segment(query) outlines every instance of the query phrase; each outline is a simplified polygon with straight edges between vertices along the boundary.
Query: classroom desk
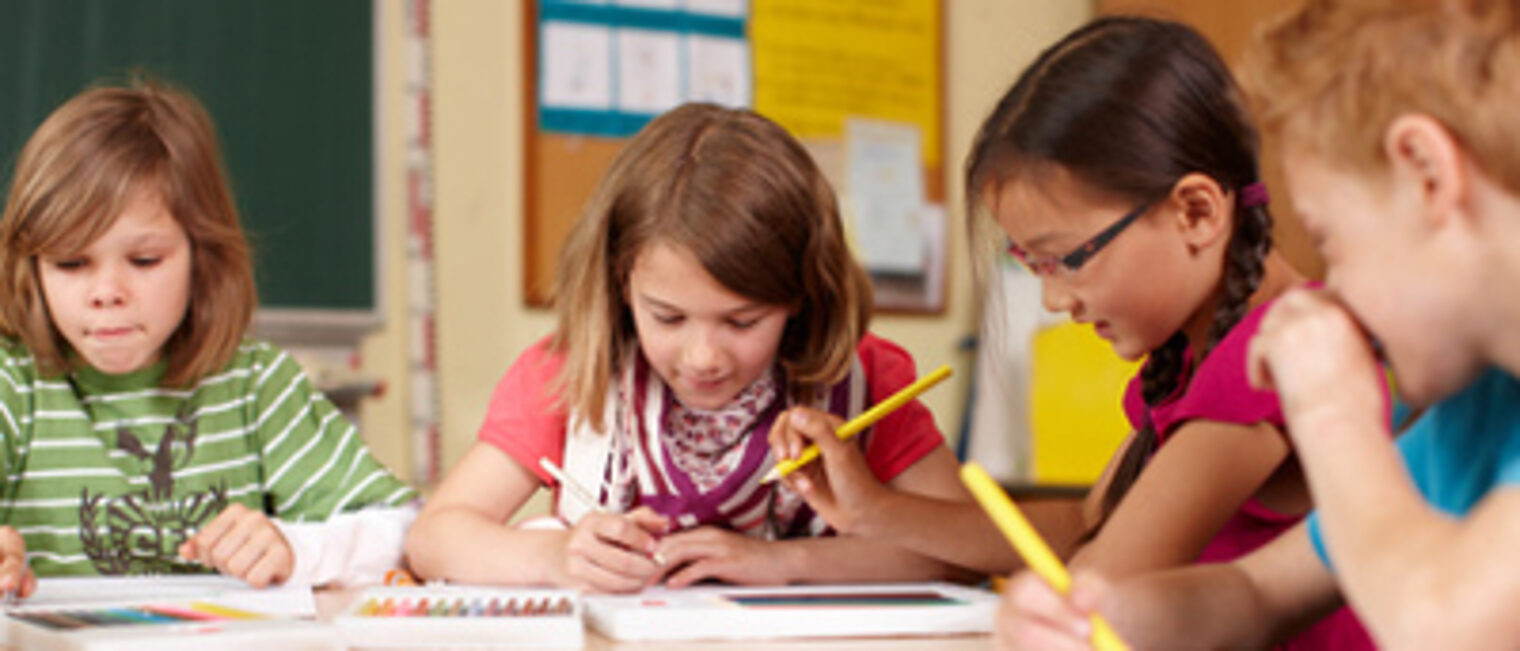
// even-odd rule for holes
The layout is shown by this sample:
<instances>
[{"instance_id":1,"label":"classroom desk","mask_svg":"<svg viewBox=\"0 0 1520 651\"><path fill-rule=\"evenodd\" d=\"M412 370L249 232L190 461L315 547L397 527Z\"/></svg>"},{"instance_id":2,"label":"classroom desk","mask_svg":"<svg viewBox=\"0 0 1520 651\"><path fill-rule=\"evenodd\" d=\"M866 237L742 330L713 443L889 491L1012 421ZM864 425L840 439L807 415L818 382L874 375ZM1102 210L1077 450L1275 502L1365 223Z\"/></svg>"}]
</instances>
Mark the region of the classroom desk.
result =
<instances>
[{"instance_id":1,"label":"classroom desk","mask_svg":"<svg viewBox=\"0 0 1520 651\"><path fill-rule=\"evenodd\" d=\"M620 642L609 639L588 628L584 648L588 650L648 651L668 649L741 649L757 651L970 651L984 651L990 647L990 635L968 635L901 638L876 638L772 641L752 640L729 642L708 641L696 642ZM335 617L352 601L359 591L355 589L318 590L314 595L319 617L325 619ZM441 639L437 641L440 647L448 647L449 641Z\"/></svg>"}]
</instances>

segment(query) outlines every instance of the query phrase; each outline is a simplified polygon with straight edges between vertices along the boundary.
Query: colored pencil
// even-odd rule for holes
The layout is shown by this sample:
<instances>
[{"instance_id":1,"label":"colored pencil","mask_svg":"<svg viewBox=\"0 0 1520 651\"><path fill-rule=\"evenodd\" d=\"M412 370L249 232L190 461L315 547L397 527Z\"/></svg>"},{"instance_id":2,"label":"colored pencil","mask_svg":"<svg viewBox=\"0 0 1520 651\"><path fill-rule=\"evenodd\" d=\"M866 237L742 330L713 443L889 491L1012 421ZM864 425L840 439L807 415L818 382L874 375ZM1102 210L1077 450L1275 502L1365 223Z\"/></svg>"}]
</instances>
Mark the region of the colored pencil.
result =
<instances>
[{"instance_id":1,"label":"colored pencil","mask_svg":"<svg viewBox=\"0 0 1520 651\"><path fill-rule=\"evenodd\" d=\"M1071 587L1071 577L1062 563L999 485L976 462L968 462L961 468L961 480L1031 569L1059 593L1067 594ZM1121 651L1129 648L1101 616L1095 613L1092 617L1092 644L1100 651Z\"/></svg>"},{"instance_id":2,"label":"colored pencil","mask_svg":"<svg viewBox=\"0 0 1520 651\"><path fill-rule=\"evenodd\" d=\"M953 370L946 364L938 368L895 393L858 416L838 428L835 433L840 440L847 440L869 427L882 418L911 401L923 392L951 375ZM775 481L806 465L817 458L820 452L815 444L809 444L797 458L780 461L764 478L763 482Z\"/></svg>"}]
</instances>

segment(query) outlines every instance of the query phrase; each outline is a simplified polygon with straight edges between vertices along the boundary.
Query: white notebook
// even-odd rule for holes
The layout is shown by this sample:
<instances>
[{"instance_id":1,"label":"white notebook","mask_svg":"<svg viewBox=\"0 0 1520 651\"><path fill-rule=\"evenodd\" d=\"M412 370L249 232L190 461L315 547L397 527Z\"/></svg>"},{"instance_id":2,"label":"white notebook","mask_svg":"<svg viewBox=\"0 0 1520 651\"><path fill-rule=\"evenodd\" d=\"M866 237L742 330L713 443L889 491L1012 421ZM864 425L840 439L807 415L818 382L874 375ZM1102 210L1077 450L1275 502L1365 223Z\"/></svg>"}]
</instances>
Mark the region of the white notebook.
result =
<instances>
[{"instance_id":1,"label":"white notebook","mask_svg":"<svg viewBox=\"0 0 1520 651\"><path fill-rule=\"evenodd\" d=\"M706 586L678 589L652 588L633 595L584 596L588 625L609 638L622 641L729 640L800 638L955 635L991 633L998 596L985 590L943 583L758 587Z\"/></svg>"}]
</instances>

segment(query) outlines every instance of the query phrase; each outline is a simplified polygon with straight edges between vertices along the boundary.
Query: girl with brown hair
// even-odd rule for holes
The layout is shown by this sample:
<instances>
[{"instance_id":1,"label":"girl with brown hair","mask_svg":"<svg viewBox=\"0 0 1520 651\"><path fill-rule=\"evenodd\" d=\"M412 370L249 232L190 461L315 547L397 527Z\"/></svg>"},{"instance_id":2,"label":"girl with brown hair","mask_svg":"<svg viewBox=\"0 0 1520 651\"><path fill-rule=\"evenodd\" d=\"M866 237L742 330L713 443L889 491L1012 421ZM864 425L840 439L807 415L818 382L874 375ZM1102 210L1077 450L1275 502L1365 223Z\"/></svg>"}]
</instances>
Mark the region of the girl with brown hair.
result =
<instances>
[{"instance_id":1,"label":"girl with brown hair","mask_svg":"<svg viewBox=\"0 0 1520 651\"><path fill-rule=\"evenodd\" d=\"M745 584L943 578L952 571L945 563L867 538L834 535L792 490L759 480L775 462L766 434L784 409L804 404L847 419L911 382L916 372L906 351L866 331L872 304L867 276L849 254L832 190L801 145L780 127L753 112L689 104L661 116L641 130L612 164L565 243L557 279L555 333L524 353L499 382L477 442L443 481L408 538L408 558L423 577L488 583L574 585L602 591L633 591L661 580L675 587L710 579ZM879 422L858 444L876 477L905 492L968 501L955 478L956 464L926 408L915 402ZM594 504L580 503L560 486L553 511L569 529L539 530L506 525L540 486L557 484L543 463L551 462L590 491Z\"/></svg>"}]
</instances>

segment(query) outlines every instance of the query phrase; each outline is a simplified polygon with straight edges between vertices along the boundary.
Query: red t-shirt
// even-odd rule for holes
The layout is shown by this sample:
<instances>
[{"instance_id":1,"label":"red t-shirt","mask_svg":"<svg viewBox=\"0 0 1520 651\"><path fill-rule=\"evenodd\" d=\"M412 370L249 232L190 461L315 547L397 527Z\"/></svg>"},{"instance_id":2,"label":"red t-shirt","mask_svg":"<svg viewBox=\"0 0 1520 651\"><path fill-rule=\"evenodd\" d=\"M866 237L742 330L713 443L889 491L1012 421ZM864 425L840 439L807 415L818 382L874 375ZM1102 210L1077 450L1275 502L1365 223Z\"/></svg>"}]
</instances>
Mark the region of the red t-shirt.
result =
<instances>
[{"instance_id":1,"label":"red t-shirt","mask_svg":"<svg viewBox=\"0 0 1520 651\"><path fill-rule=\"evenodd\" d=\"M563 357L551 351L547 336L526 350L508 370L494 391L478 439L498 448L548 484L553 482L537 461L545 457L562 465L569 415L558 402L551 389L563 362ZM928 408L915 399L874 424L865 453L866 462L878 480L888 482L944 442ZM911 383L917 377L912 357L897 344L868 333L858 345L857 352L866 376L870 403L875 404Z\"/></svg>"}]
</instances>

